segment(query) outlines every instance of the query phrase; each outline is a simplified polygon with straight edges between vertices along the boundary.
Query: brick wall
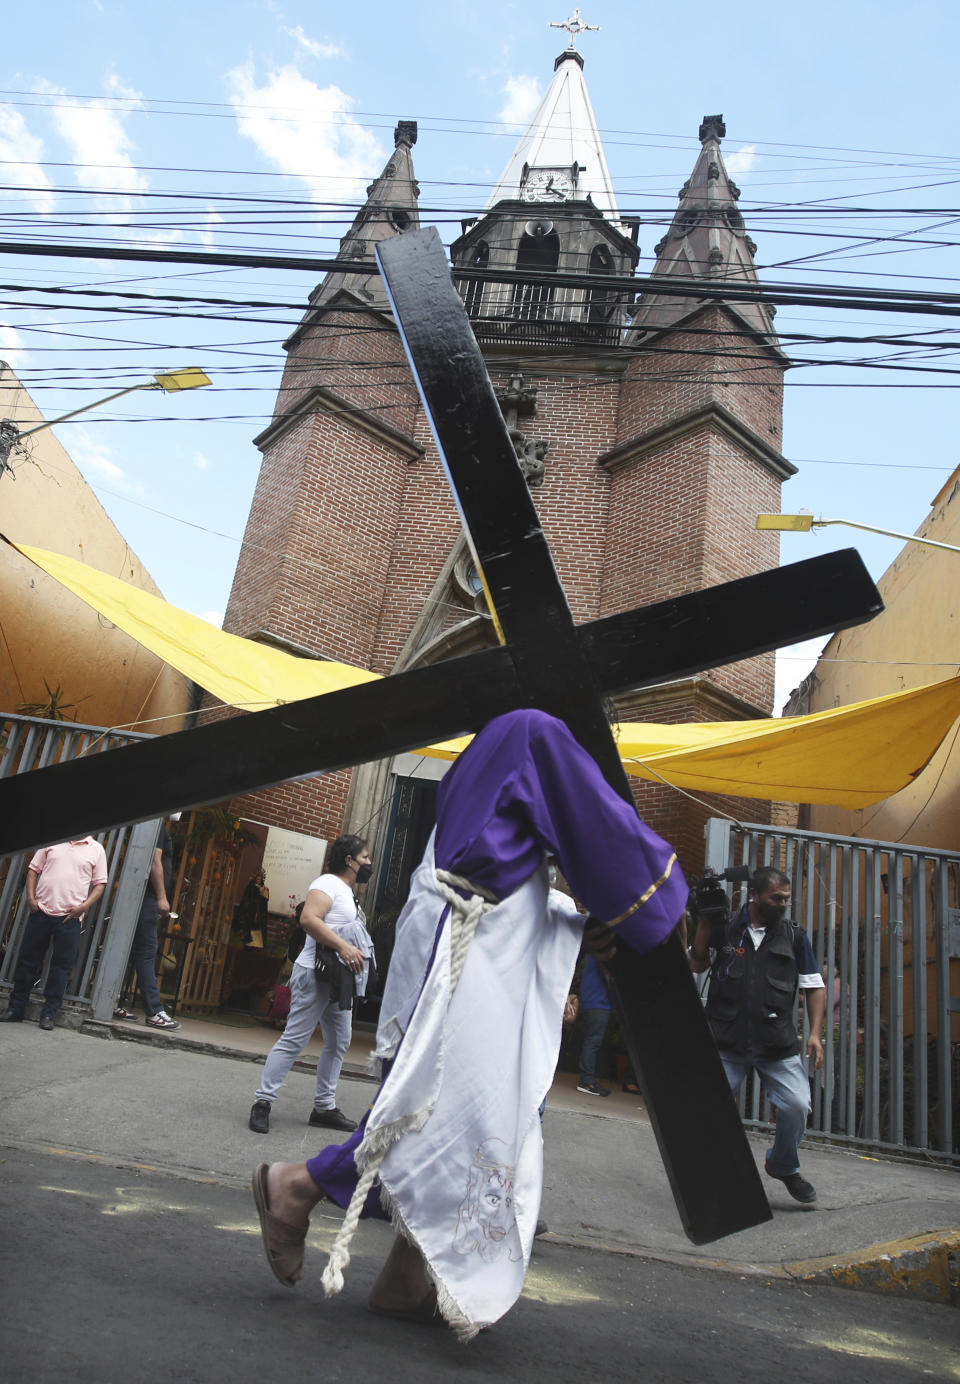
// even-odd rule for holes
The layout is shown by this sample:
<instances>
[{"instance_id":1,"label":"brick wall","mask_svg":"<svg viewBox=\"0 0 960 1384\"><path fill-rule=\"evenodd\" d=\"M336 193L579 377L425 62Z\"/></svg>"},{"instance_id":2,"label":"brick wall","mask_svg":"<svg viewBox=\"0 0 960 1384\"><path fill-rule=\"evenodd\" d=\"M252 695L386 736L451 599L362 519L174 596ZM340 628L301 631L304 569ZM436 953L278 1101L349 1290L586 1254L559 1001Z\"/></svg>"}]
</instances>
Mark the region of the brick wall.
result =
<instances>
[{"instance_id":1,"label":"brick wall","mask_svg":"<svg viewBox=\"0 0 960 1384\"><path fill-rule=\"evenodd\" d=\"M733 315L718 306L700 313L697 337L674 331L628 362L607 355L577 362L531 348L522 361L490 360L496 388L519 369L538 392L536 416L519 421L528 438L547 441L545 484L533 494L577 623L777 565L777 538L753 531L755 513L779 508L779 481L742 444L708 423L616 468L597 464L605 453L707 405L718 405L775 450L780 446L781 370L778 361L758 347ZM460 533L459 520L395 333L375 314L331 313L297 337L287 363L276 416L318 387L335 393L418 444L419 455L322 408L265 440L263 463L224 627L244 635L263 629L317 653L390 673ZM351 774L345 772L236 800L233 810L257 820L332 837L343 828ZM686 869L696 871L702 861L702 824L724 801L700 808L665 787L636 781L637 804L653 826L675 844ZM773 655L712 673L717 686L754 707L771 706ZM692 695L669 719L710 720L717 707ZM727 803L734 815L763 820L761 803ZM471 612L452 601L444 623L450 627Z\"/></svg>"}]
</instances>

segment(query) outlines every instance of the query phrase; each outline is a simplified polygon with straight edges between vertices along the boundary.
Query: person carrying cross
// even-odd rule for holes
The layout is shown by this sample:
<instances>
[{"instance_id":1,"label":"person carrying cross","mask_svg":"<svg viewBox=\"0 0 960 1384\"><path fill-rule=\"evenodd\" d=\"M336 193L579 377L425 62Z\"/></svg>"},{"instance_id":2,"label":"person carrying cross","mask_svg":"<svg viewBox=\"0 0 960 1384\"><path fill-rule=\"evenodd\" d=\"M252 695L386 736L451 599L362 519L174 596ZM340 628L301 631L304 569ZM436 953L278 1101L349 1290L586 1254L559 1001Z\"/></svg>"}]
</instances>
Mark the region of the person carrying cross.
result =
<instances>
[{"instance_id":1,"label":"person carrying cross","mask_svg":"<svg viewBox=\"0 0 960 1384\"><path fill-rule=\"evenodd\" d=\"M542 1141L537 1110L553 1078L563 1014L581 939L582 918L549 907L546 854L553 855L578 899L625 944L645 953L669 936L683 912L688 889L672 848L641 823L634 809L613 790L562 722L540 711L522 709L489 721L446 776L438 793L437 827L411 883L386 983L375 1052L382 1064L382 1085L362 1125L345 1145L328 1147L303 1164L263 1164L254 1172L253 1187L268 1264L281 1282L292 1287L300 1277L310 1210L324 1197L348 1209L323 1279L328 1295L341 1289L350 1236L361 1215L391 1218L398 1238L370 1294L369 1307L382 1315L448 1323L464 1341L505 1314L520 1294L537 1222L542 1178Z\"/></svg>"}]
</instances>

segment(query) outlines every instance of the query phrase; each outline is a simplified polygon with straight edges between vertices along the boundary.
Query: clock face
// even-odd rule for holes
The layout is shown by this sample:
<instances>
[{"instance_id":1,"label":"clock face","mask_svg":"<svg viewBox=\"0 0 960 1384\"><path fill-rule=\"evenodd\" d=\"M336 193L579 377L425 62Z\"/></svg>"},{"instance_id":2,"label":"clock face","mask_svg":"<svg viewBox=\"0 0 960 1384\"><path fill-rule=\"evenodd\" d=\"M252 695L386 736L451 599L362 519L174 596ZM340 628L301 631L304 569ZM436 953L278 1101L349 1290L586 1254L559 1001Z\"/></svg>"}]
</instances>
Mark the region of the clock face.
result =
<instances>
[{"instance_id":1,"label":"clock face","mask_svg":"<svg viewBox=\"0 0 960 1384\"><path fill-rule=\"evenodd\" d=\"M549 202L557 202L565 200L573 194L573 182L569 170L556 168L533 168L528 171L521 195L524 201Z\"/></svg>"}]
</instances>

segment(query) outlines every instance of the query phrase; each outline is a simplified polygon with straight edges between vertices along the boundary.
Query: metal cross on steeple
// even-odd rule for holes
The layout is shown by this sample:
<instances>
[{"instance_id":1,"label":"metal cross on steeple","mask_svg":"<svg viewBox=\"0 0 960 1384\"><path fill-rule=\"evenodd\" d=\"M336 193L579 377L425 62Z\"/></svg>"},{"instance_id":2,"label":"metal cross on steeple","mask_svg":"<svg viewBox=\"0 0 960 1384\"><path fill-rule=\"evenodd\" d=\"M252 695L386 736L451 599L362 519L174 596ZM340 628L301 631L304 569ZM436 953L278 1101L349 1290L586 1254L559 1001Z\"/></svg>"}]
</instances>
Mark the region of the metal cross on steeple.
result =
<instances>
[{"instance_id":1,"label":"metal cross on steeple","mask_svg":"<svg viewBox=\"0 0 960 1384\"><path fill-rule=\"evenodd\" d=\"M600 31L601 26L588 24L580 20L580 7L574 9L572 16L563 22L550 22L548 26L566 30L570 36L569 48L575 48L577 39L582 33L590 31Z\"/></svg>"}]
</instances>

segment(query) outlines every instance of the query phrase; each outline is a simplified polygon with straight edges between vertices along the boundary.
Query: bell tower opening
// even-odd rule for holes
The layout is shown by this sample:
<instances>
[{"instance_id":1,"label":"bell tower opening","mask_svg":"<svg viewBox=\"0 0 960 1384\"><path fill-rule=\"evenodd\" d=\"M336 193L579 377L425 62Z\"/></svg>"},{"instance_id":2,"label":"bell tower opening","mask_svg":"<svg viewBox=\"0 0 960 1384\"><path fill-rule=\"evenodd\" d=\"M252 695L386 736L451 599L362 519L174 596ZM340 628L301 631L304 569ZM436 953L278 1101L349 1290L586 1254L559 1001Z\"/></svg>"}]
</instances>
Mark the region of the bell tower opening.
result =
<instances>
[{"instance_id":1,"label":"bell tower opening","mask_svg":"<svg viewBox=\"0 0 960 1384\"><path fill-rule=\"evenodd\" d=\"M516 265L518 272L533 274L556 273L560 255L560 240L550 220L534 220L527 223L518 246ZM513 292L514 315L521 320L542 319L551 317L555 285L534 281L516 283Z\"/></svg>"},{"instance_id":2,"label":"bell tower opening","mask_svg":"<svg viewBox=\"0 0 960 1384\"><path fill-rule=\"evenodd\" d=\"M588 295L587 319L590 324L606 324L617 301L609 288L595 286L590 288ZM615 271L611 253L607 245L597 244L591 251L589 269L590 275L610 275Z\"/></svg>"},{"instance_id":3,"label":"bell tower opening","mask_svg":"<svg viewBox=\"0 0 960 1384\"><path fill-rule=\"evenodd\" d=\"M474 279L467 282L464 297L464 303L467 314L472 318L480 315L482 307L484 284L482 279ZM471 266L481 269L486 268L489 263L490 251L488 242L481 240L473 248L467 261Z\"/></svg>"}]
</instances>

